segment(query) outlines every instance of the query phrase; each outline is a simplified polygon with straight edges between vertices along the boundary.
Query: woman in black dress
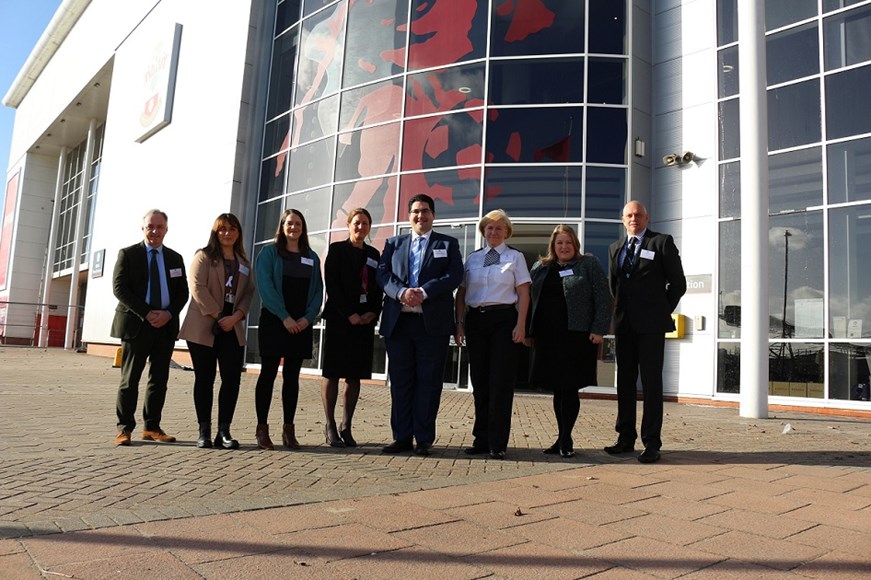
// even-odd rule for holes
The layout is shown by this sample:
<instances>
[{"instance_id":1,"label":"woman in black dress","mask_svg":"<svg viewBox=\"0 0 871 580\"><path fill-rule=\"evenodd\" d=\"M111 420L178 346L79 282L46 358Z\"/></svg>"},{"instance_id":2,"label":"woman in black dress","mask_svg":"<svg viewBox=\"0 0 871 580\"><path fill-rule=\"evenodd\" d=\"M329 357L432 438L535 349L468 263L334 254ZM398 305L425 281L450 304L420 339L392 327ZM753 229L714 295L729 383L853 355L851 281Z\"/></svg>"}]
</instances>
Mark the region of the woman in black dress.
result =
<instances>
[{"instance_id":1,"label":"woman in black dress","mask_svg":"<svg viewBox=\"0 0 871 580\"><path fill-rule=\"evenodd\" d=\"M380 253L365 242L371 228L371 215L366 209L358 208L351 211L348 216L349 239L331 244L325 262L325 279L327 295L324 318L327 322L324 343L322 398L326 420L325 431L326 443L334 447L356 447L351 431L352 419L360 392L361 379L371 379L374 345L374 330L381 308L383 294L375 279ZM335 416L340 378L345 378L342 424L337 428Z\"/></svg>"},{"instance_id":2,"label":"woman in black dress","mask_svg":"<svg viewBox=\"0 0 871 580\"><path fill-rule=\"evenodd\" d=\"M532 277L527 346L534 346L533 386L554 392L553 406L558 428L557 441L543 452L568 458L574 455L572 432L580 410L579 389L597 383L596 376L598 348L609 328L611 309L610 295L606 275L595 256L581 254L579 240L574 230L566 225L557 225L550 238L547 255L534 264L530 273Z\"/></svg>"},{"instance_id":3,"label":"woman in black dress","mask_svg":"<svg viewBox=\"0 0 871 580\"><path fill-rule=\"evenodd\" d=\"M282 358L282 396L284 421L282 436L284 446L290 449L300 449L295 434L294 419L299 395L299 374L303 360L312 357L313 332L312 327L319 312L323 297L323 284L318 255L310 249L305 218L297 209L287 209L281 216L274 243L264 247L257 258L255 267L258 289L262 304L258 333L261 370L255 389L255 403L258 423L256 433L258 448L273 449L268 427L268 414L272 398L274 381Z\"/></svg>"}]
</instances>

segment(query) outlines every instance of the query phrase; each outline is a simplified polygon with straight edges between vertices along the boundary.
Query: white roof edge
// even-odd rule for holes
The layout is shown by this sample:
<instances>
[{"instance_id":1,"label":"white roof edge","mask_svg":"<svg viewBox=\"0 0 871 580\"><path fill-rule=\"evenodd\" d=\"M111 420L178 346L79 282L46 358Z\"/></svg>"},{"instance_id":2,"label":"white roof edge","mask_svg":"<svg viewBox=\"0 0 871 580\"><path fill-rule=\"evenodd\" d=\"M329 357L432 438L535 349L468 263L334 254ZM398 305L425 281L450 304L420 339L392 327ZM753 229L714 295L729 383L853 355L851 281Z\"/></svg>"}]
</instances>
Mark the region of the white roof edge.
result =
<instances>
[{"instance_id":1,"label":"white roof edge","mask_svg":"<svg viewBox=\"0 0 871 580\"><path fill-rule=\"evenodd\" d=\"M47 27L31 52L27 60L19 72L2 101L5 106L15 108L19 106L79 18L91 2L91 0L63 0Z\"/></svg>"}]
</instances>

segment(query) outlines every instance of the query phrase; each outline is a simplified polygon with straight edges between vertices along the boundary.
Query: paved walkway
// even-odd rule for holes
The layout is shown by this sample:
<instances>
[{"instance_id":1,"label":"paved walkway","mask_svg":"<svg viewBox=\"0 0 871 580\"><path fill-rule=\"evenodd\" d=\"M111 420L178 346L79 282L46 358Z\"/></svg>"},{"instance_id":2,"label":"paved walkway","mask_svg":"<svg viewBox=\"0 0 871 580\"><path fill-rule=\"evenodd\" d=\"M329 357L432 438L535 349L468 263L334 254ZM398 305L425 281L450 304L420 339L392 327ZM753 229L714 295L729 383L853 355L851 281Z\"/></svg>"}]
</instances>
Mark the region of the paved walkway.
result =
<instances>
[{"instance_id":1,"label":"paved walkway","mask_svg":"<svg viewBox=\"0 0 871 580\"><path fill-rule=\"evenodd\" d=\"M600 449L613 441L614 401L584 401L575 434L578 455L569 461L540 453L555 437L549 396L517 396L508 459L470 458L461 452L471 442L472 398L466 393L444 392L433 456L383 456L379 448L390 440L388 390L364 385L354 432L361 447L334 450L323 443L318 381L303 381L297 424L302 451L258 451L254 445L253 376L245 376L233 432L243 445L239 452L195 449L196 427L191 395L192 373L173 369L163 428L180 439L170 446L137 440L131 448L114 448L114 400L119 372L108 359L58 351L0 348L0 578L408 578L620 578L865 577L871 572L871 421L794 413L774 414L767 420L741 419L733 409L666 404L663 461L643 466L631 456L609 457ZM281 405L276 399L272 411L276 436Z\"/></svg>"}]
</instances>

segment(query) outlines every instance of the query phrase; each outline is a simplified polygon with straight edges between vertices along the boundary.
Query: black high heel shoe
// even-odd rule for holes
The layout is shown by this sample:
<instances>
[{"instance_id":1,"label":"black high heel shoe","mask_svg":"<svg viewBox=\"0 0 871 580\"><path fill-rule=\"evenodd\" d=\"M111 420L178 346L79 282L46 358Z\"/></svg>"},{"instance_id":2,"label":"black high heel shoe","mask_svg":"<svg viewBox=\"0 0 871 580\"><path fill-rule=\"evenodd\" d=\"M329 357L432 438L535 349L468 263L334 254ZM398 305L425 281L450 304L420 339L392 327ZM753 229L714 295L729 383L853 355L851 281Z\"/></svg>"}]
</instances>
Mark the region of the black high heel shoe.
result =
<instances>
[{"instance_id":1,"label":"black high heel shoe","mask_svg":"<svg viewBox=\"0 0 871 580\"><path fill-rule=\"evenodd\" d=\"M325 441L329 446L339 448L345 447L346 445L339 435L335 427L330 427L329 425L325 425Z\"/></svg>"},{"instance_id":2,"label":"black high heel shoe","mask_svg":"<svg viewBox=\"0 0 871 580\"><path fill-rule=\"evenodd\" d=\"M559 442L558 441L548 448L544 449L543 452L544 454L553 455L559 454L560 452Z\"/></svg>"},{"instance_id":3,"label":"black high heel shoe","mask_svg":"<svg viewBox=\"0 0 871 580\"><path fill-rule=\"evenodd\" d=\"M351 428L347 427L339 431L339 435L344 443L346 447L357 447L357 443L353 437L351 433Z\"/></svg>"}]
</instances>

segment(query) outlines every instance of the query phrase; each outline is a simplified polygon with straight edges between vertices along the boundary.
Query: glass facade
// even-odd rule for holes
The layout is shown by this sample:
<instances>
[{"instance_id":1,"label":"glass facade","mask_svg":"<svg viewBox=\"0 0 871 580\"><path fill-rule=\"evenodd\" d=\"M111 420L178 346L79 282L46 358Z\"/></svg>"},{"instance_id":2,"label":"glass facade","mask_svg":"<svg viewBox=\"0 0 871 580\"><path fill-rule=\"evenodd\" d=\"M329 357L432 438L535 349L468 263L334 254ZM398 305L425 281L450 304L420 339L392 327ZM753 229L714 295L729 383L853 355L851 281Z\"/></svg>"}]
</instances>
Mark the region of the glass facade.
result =
<instances>
[{"instance_id":1,"label":"glass facade","mask_svg":"<svg viewBox=\"0 0 871 580\"><path fill-rule=\"evenodd\" d=\"M629 119L627 7L625 1L573 0L498 1L494 0L285 0L277 5L255 233L255 251L271 241L281 211L294 206L305 213L315 248L323 254L329 240L342 237L348 210L363 206L373 214L372 243L380 249L385 239L407 226L406 199L423 192L436 199L437 225L455 236L464 235L469 251L475 248L475 226L484 212L503 207L516 223L536 230L528 247L530 260L545 250L546 238L555 223L567 222L578 227L586 249L607 265L607 244L619 235L619 212L627 196ZM252 307L248 363L257 363L257 305ZM376 369L384 369L384 349L376 349ZM446 381L463 382L462 369L457 370ZM460 364L464 354L456 352L455 363Z\"/></svg>"},{"instance_id":2,"label":"glass facade","mask_svg":"<svg viewBox=\"0 0 871 580\"><path fill-rule=\"evenodd\" d=\"M771 395L817 399L858 400L863 394L855 385L868 382L871 353L871 273L858 256L871 240L871 144L871 119L864 104L871 100L871 5L845 1L781 0L766 2L769 138L769 391ZM741 46L737 31L737 1L718 0L719 155L719 308L717 358L717 393L739 393L740 339L740 146L738 141L737 58Z\"/></svg>"}]
</instances>

